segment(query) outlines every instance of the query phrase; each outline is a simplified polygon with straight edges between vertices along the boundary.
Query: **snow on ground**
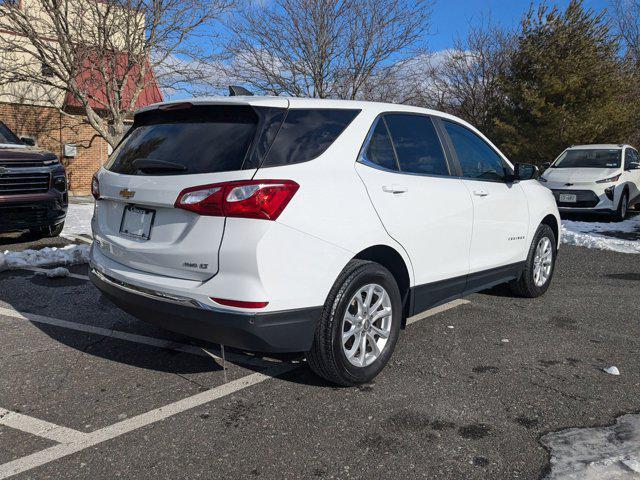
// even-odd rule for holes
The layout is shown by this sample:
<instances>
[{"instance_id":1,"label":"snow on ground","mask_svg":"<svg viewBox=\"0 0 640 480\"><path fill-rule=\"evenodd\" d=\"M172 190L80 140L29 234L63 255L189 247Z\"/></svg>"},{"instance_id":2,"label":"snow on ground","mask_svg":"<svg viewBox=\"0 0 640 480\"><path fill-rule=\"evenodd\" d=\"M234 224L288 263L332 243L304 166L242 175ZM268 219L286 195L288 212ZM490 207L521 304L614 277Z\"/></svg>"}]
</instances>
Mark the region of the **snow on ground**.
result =
<instances>
[{"instance_id":1,"label":"snow on ground","mask_svg":"<svg viewBox=\"0 0 640 480\"><path fill-rule=\"evenodd\" d=\"M562 243L590 248L614 251L624 253L640 253L640 215L635 215L622 222L591 222L563 220L561 238Z\"/></svg>"},{"instance_id":2,"label":"snow on ground","mask_svg":"<svg viewBox=\"0 0 640 480\"><path fill-rule=\"evenodd\" d=\"M88 263L89 259L89 245L70 245L60 248L52 247L48 247L38 250L32 250L30 249L18 252L6 251L0 254L0 271L25 267L37 267L57 265L72 265Z\"/></svg>"},{"instance_id":3,"label":"snow on ground","mask_svg":"<svg viewBox=\"0 0 640 480\"><path fill-rule=\"evenodd\" d=\"M71 235L91 234L91 220L93 213L94 206L93 203L70 203L68 208L65 226L61 235L64 237Z\"/></svg>"},{"instance_id":4,"label":"snow on ground","mask_svg":"<svg viewBox=\"0 0 640 480\"><path fill-rule=\"evenodd\" d=\"M640 415L630 414L619 417L614 425L601 428L573 428L544 435L541 439L542 444L549 449L551 457L551 470L545 479L550 480L635 480L640 479Z\"/></svg>"},{"instance_id":5,"label":"snow on ground","mask_svg":"<svg viewBox=\"0 0 640 480\"><path fill-rule=\"evenodd\" d=\"M69 276L71 272L67 268L63 267L58 267L54 268L36 272L37 275L43 275L49 278L65 278Z\"/></svg>"}]
</instances>

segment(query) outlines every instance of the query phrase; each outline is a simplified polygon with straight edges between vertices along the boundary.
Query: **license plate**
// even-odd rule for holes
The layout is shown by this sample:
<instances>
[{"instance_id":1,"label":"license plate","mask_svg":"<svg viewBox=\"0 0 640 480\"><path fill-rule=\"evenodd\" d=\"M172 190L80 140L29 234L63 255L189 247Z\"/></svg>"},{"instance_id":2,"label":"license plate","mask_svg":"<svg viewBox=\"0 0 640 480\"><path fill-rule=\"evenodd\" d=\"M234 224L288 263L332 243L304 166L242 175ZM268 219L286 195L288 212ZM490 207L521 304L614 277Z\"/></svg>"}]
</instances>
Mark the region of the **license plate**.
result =
<instances>
[{"instance_id":1,"label":"license plate","mask_svg":"<svg viewBox=\"0 0 640 480\"><path fill-rule=\"evenodd\" d=\"M560 194L559 196L559 200L560 202L569 203L576 203L577 201L577 195L575 194Z\"/></svg>"},{"instance_id":2,"label":"license plate","mask_svg":"<svg viewBox=\"0 0 640 480\"><path fill-rule=\"evenodd\" d=\"M155 214L155 210L146 209L131 205L125 207L120 229L120 233L124 235L147 240L149 240Z\"/></svg>"}]
</instances>

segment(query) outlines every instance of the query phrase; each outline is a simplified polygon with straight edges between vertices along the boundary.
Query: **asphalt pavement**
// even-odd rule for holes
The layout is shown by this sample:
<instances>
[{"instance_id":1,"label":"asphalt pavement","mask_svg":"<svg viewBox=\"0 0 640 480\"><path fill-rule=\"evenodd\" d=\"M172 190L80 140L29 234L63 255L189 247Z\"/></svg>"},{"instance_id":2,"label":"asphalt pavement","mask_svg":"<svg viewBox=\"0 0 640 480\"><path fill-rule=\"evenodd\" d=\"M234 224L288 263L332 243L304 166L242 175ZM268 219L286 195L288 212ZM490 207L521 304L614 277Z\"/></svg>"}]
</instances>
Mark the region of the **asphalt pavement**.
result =
<instances>
[{"instance_id":1,"label":"asphalt pavement","mask_svg":"<svg viewBox=\"0 0 640 480\"><path fill-rule=\"evenodd\" d=\"M372 385L339 389L316 378L303 362L262 359L227 350L224 363L217 346L198 343L143 323L114 308L85 280L86 266L71 267L74 277L52 279L26 271L0 272L0 479L17 473L16 478L260 478L271 479L334 478L535 479L543 476L549 459L538 438L545 433L563 428L610 425L619 414L640 411L640 306L640 256L562 246L552 287L543 298L531 299L512 298L503 287L468 297L468 301L410 324L403 332L390 364ZM601 369L616 364L622 375L610 376Z\"/></svg>"}]
</instances>

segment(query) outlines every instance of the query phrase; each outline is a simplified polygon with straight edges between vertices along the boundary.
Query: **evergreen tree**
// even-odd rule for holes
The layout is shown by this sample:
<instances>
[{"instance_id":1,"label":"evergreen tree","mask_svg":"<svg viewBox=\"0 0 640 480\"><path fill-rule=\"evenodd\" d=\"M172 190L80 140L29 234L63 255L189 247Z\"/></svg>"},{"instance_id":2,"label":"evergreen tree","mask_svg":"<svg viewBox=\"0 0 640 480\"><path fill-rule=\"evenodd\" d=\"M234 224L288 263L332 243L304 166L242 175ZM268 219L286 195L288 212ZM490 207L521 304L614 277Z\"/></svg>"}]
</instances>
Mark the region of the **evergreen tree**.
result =
<instances>
[{"instance_id":1,"label":"evergreen tree","mask_svg":"<svg viewBox=\"0 0 640 480\"><path fill-rule=\"evenodd\" d=\"M572 0L564 13L543 3L537 10L532 7L523 19L520 33L517 38L509 67L502 79L503 103L495 120L495 138L508 156L517 161L539 164L553 160L563 149L573 144L604 143L619 143L627 136L631 127L631 107L624 100L623 87L626 83L617 53L618 44L603 13L596 13L583 7L582 0Z\"/></svg>"}]
</instances>

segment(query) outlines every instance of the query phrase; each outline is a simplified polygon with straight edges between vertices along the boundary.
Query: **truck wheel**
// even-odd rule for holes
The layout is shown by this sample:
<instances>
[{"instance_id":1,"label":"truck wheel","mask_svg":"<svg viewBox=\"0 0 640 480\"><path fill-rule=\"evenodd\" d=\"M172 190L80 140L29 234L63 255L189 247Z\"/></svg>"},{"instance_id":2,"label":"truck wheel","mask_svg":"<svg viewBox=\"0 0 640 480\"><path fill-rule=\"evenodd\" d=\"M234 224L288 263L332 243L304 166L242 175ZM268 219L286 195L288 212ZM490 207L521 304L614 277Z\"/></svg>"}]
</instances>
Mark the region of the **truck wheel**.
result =
<instances>
[{"instance_id":1,"label":"truck wheel","mask_svg":"<svg viewBox=\"0 0 640 480\"><path fill-rule=\"evenodd\" d=\"M388 362L394 350L399 334L402 321L402 300L396 281L388 270L375 262L360 260L352 260L346 266L336 281L328 296L320 319L316 327L314 340L311 350L307 355L307 362L315 373L329 381L344 386L349 386L368 382L378 375Z\"/></svg>"},{"instance_id":2,"label":"truck wheel","mask_svg":"<svg viewBox=\"0 0 640 480\"><path fill-rule=\"evenodd\" d=\"M554 272L557 253L557 246L555 234L551 228L545 224L541 224L538 229L533 239L525 265L524 269L520 277L509 284L512 291L515 295L523 297L532 298L538 297L545 293L549 286Z\"/></svg>"}]
</instances>

